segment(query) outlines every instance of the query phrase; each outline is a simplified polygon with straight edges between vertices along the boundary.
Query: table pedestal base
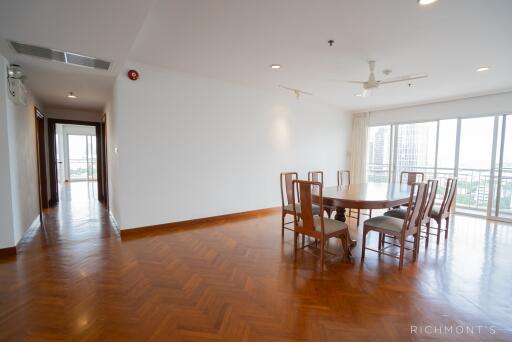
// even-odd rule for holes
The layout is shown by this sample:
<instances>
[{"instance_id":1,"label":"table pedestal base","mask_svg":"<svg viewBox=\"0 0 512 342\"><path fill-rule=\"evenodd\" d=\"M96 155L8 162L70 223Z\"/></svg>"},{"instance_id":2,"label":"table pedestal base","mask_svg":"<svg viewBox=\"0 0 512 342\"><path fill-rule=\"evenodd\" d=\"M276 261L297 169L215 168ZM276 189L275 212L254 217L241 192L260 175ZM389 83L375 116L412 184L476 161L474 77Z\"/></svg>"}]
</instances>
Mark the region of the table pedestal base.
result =
<instances>
[{"instance_id":1,"label":"table pedestal base","mask_svg":"<svg viewBox=\"0 0 512 342\"><path fill-rule=\"evenodd\" d=\"M346 212L345 208L336 208L336 212L335 219L336 220L343 222L346 222L346 218L345 214Z\"/></svg>"}]
</instances>

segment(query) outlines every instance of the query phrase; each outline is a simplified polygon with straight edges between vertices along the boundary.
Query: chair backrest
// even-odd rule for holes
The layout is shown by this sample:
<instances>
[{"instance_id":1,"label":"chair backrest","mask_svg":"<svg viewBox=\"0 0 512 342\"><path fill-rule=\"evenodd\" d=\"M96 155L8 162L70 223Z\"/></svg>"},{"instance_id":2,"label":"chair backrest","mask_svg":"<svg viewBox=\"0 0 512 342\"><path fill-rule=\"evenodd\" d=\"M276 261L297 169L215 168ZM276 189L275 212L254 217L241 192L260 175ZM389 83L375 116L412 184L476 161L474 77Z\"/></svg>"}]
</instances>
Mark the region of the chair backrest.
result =
<instances>
[{"instance_id":1,"label":"chair backrest","mask_svg":"<svg viewBox=\"0 0 512 342\"><path fill-rule=\"evenodd\" d=\"M350 171L348 170L338 170L337 173L337 185L339 186L346 185L350 185Z\"/></svg>"},{"instance_id":2,"label":"chair backrest","mask_svg":"<svg viewBox=\"0 0 512 342\"><path fill-rule=\"evenodd\" d=\"M294 180L292 188L293 189L294 209L295 213L294 217L295 229L304 234L315 236L317 236L324 233L324 222L323 215L319 215L321 232L315 230L313 210L313 195L318 196L318 201L320 208L320 212L323 212L323 200L322 185L320 182L316 182L301 180ZM300 218L295 207L296 203L300 206ZM301 226L299 226L299 219L303 220ZM318 192L314 191L318 188Z\"/></svg>"},{"instance_id":3,"label":"chair backrest","mask_svg":"<svg viewBox=\"0 0 512 342\"><path fill-rule=\"evenodd\" d=\"M323 184L323 171L309 171L308 174L308 181L313 182L319 182Z\"/></svg>"},{"instance_id":4,"label":"chair backrest","mask_svg":"<svg viewBox=\"0 0 512 342\"><path fill-rule=\"evenodd\" d=\"M408 205L407 212L402 231L406 234L409 235L415 234L418 230L418 228L421 224L424 207L426 202L427 192L427 184L423 183L412 183L411 186L411 190Z\"/></svg>"},{"instance_id":5,"label":"chair backrest","mask_svg":"<svg viewBox=\"0 0 512 342\"><path fill-rule=\"evenodd\" d=\"M403 183L405 174L407 177L407 185L411 185L416 182L423 182L424 178L424 173L420 172L414 172L402 171L400 175L400 183ZM418 181L418 175L420 179Z\"/></svg>"},{"instance_id":6,"label":"chair backrest","mask_svg":"<svg viewBox=\"0 0 512 342\"><path fill-rule=\"evenodd\" d=\"M456 191L457 183L457 179L455 178L448 178L447 180L445 192L442 203L441 202L440 213L441 215L446 212L450 212L454 202Z\"/></svg>"},{"instance_id":7,"label":"chair backrest","mask_svg":"<svg viewBox=\"0 0 512 342\"><path fill-rule=\"evenodd\" d=\"M322 184L319 186L317 185L313 187L313 190L315 194L317 194L320 187L321 188L322 187L324 182L322 181L324 180L323 175L323 171L309 171L308 174L308 181L313 182L317 182Z\"/></svg>"},{"instance_id":8,"label":"chair backrest","mask_svg":"<svg viewBox=\"0 0 512 342\"><path fill-rule=\"evenodd\" d=\"M427 202L426 202L422 217L424 222L430 218L433 206L436 198L436 194L438 185L438 180L429 179L427 185Z\"/></svg>"},{"instance_id":9,"label":"chair backrest","mask_svg":"<svg viewBox=\"0 0 512 342\"><path fill-rule=\"evenodd\" d=\"M293 181L298 179L298 173L296 172L284 172L280 174L280 182L281 194L282 206L285 207L286 205L294 203L293 200Z\"/></svg>"}]
</instances>

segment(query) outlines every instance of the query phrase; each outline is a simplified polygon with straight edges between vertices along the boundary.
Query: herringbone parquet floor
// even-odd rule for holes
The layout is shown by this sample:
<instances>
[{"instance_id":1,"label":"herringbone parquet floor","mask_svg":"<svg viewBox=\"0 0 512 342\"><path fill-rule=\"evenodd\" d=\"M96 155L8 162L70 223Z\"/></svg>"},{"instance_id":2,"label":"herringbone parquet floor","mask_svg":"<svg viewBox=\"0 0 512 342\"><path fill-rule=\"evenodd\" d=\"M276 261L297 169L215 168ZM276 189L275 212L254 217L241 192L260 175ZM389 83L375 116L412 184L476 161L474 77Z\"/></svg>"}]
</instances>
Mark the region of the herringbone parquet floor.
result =
<instances>
[{"instance_id":1,"label":"herringbone parquet floor","mask_svg":"<svg viewBox=\"0 0 512 342\"><path fill-rule=\"evenodd\" d=\"M461 216L454 217L451 236L437 247L433 242L426 251L423 242L417 264L406 262L403 272L399 271L395 260L368 252L364 264L359 261L360 245L351 250L355 260L350 264L336 258L328 262L323 273L314 252L300 252L294 262L292 246L292 234L288 232L281 238L279 214L190 226L170 231L153 231L122 240L113 229L104 211L97 202L78 198L46 213L46 230L34 229L24 241L18 258L0 259L0 340L123 341L355 341L462 340L512 340L512 226ZM333 241L329 250L341 253L341 246Z\"/></svg>"}]
</instances>

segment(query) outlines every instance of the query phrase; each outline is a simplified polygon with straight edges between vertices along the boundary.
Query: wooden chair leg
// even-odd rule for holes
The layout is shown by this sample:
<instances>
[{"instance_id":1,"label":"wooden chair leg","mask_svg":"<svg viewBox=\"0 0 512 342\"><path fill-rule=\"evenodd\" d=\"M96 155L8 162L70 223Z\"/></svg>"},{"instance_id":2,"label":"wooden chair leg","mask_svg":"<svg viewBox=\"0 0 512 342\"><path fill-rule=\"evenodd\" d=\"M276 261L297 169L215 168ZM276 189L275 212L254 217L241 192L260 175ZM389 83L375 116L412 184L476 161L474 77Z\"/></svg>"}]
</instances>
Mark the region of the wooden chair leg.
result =
<instances>
[{"instance_id":1,"label":"wooden chair leg","mask_svg":"<svg viewBox=\"0 0 512 342\"><path fill-rule=\"evenodd\" d=\"M321 269L323 272L324 266L324 254L325 246L325 242L322 238L321 241L321 259L320 257L321 261L320 260L321 264Z\"/></svg>"},{"instance_id":2,"label":"wooden chair leg","mask_svg":"<svg viewBox=\"0 0 512 342\"><path fill-rule=\"evenodd\" d=\"M446 240L448 236L449 222L449 217L450 216L446 217L446 227L445 234L445 238Z\"/></svg>"},{"instance_id":3,"label":"wooden chair leg","mask_svg":"<svg viewBox=\"0 0 512 342\"><path fill-rule=\"evenodd\" d=\"M296 258L298 246L298 241L297 243L298 237L298 233L296 232L294 232L294 259Z\"/></svg>"},{"instance_id":4,"label":"wooden chair leg","mask_svg":"<svg viewBox=\"0 0 512 342\"><path fill-rule=\"evenodd\" d=\"M348 244L349 237L347 232L340 237L342 245L344 251L344 255L347 260L350 260L350 255L349 242Z\"/></svg>"},{"instance_id":5,"label":"wooden chair leg","mask_svg":"<svg viewBox=\"0 0 512 342\"><path fill-rule=\"evenodd\" d=\"M405 239L403 235L400 240L400 247L399 264L399 270L401 270L403 269L404 251Z\"/></svg>"},{"instance_id":6,"label":"wooden chair leg","mask_svg":"<svg viewBox=\"0 0 512 342\"><path fill-rule=\"evenodd\" d=\"M331 210L327 208L324 209L324 210L328 217L330 218L331 212Z\"/></svg>"},{"instance_id":7,"label":"wooden chair leg","mask_svg":"<svg viewBox=\"0 0 512 342\"><path fill-rule=\"evenodd\" d=\"M369 218L372 218L372 209L369 209Z\"/></svg>"},{"instance_id":8,"label":"wooden chair leg","mask_svg":"<svg viewBox=\"0 0 512 342\"><path fill-rule=\"evenodd\" d=\"M426 238L425 247L427 247L429 242L430 228L430 222L427 222L426 225Z\"/></svg>"},{"instance_id":9,"label":"wooden chair leg","mask_svg":"<svg viewBox=\"0 0 512 342\"><path fill-rule=\"evenodd\" d=\"M379 253L380 254L381 252L380 251L383 247L384 244L383 239L383 233L379 233L378 247Z\"/></svg>"},{"instance_id":10,"label":"wooden chair leg","mask_svg":"<svg viewBox=\"0 0 512 342\"><path fill-rule=\"evenodd\" d=\"M360 209L357 209L357 227L359 227L360 219Z\"/></svg>"},{"instance_id":11,"label":"wooden chair leg","mask_svg":"<svg viewBox=\"0 0 512 342\"><path fill-rule=\"evenodd\" d=\"M366 239L367 231L365 227L363 229L362 244L361 261L362 262L364 260L365 256L366 243Z\"/></svg>"},{"instance_id":12,"label":"wooden chair leg","mask_svg":"<svg viewBox=\"0 0 512 342\"><path fill-rule=\"evenodd\" d=\"M305 236L306 235L302 234L302 245L303 249L305 245Z\"/></svg>"},{"instance_id":13,"label":"wooden chair leg","mask_svg":"<svg viewBox=\"0 0 512 342\"><path fill-rule=\"evenodd\" d=\"M418 231L417 236L416 253L416 260L417 260L419 256L419 252L421 239L421 231Z\"/></svg>"},{"instance_id":14,"label":"wooden chair leg","mask_svg":"<svg viewBox=\"0 0 512 342\"><path fill-rule=\"evenodd\" d=\"M285 217L286 215L283 211L282 216L282 236L284 236L285 224Z\"/></svg>"},{"instance_id":15,"label":"wooden chair leg","mask_svg":"<svg viewBox=\"0 0 512 342\"><path fill-rule=\"evenodd\" d=\"M418 235L418 233L417 233L413 235L413 261L414 263L417 259L418 245L419 240Z\"/></svg>"},{"instance_id":16,"label":"wooden chair leg","mask_svg":"<svg viewBox=\"0 0 512 342\"><path fill-rule=\"evenodd\" d=\"M437 225L437 244L439 244L440 240L441 228L441 224L442 220L441 218L438 222L436 219Z\"/></svg>"}]
</instances>

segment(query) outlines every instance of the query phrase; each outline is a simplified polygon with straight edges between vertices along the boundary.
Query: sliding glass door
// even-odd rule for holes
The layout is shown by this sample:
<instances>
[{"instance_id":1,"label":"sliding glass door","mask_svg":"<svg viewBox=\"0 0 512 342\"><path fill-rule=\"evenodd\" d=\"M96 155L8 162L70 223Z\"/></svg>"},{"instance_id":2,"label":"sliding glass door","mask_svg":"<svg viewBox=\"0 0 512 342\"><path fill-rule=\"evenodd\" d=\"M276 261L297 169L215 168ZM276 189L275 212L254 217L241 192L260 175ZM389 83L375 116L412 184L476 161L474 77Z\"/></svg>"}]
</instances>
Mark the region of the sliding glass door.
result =
<instances>
[{"instance_id":1,"label":"sliding glass door","mask_svg":"<svg viewBox=\"0 0 512 342\"><path fill-rule=\"evenodd\" d=\"M390 178L391 136L391 130L392 126L388 125L389 126L381 126L369 127L368 138L368 144L367 148L368 152L367 159L367 176L369 182L389 182Z\"/></svg>"},{"instance_id":2,"label":"sliding glass door","mask_svg":"<svg viewBox=\"0 0 512 342\"><path fill-rule=\"evenodd\" d=\"M491 116L485 117L461 119L460 130L459 158L457 179L458 177L457 195L456 199L457 211L484 215L488 207L489 194L494 136L494 127L495 117Z\"/></svg>"},{"instance_id":3,"label":"sliding glass door","mask_svg":"<svg viewBox=\"0 0 512 342\"><path fill-rule=\"evenodd\" d=\"M434 178L439 180L438 195L442 198L447 178L458 177L458 184L455 211L502 220L512 220L512 115L500 114L480 117L439 120L426 122L395 124L370 127L368 133L367 178L368 182L398 182L401 171L419 171L425 174L426 179Z\"/></svg>"},{"instance_id":4,"label":"sliding glass door","mask_svg":"<svg viewBox=\"0 0 512 342\"><path fill-rule=\"evenodd\" d=\"M493 182L493 200L490 205L490 217L505 220L512 220L512 115L504 115L499 117L496 146L494 175Z\"/></svg>"},{"instance_id":5,"label":"sliding glass door","mask_svg":"<svg viewBox=\"0 0 512 342\"><path fill-rule=\"evenodd\" d=\"M434 178L435 174L436 146L436 140L437 122L433 121L431 122L405 124L401 124L397 126L397 136L395 166L394 178L396 182L400 182L400 173L403 171L409 171L424 172L426 179Z\"/></svg>"},{"instance_id":6,"label":"sliding glass door","mask_svg":"<svg viewBox=\"0 0 512 342\"><path fill-rule=\"evenodd\" d=\"M68 163L69 177L71 181L96 180L97 176L96 141L96 137L91 135L87 135L67 134L68 144Z\"/></svg>"}]
</instances>

